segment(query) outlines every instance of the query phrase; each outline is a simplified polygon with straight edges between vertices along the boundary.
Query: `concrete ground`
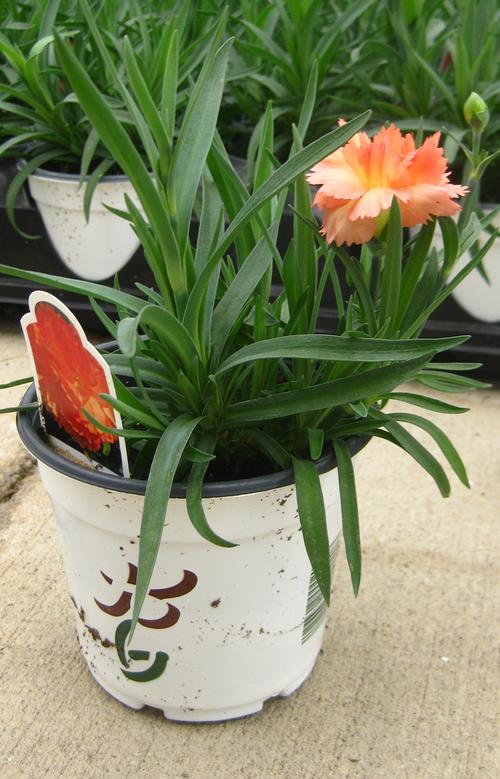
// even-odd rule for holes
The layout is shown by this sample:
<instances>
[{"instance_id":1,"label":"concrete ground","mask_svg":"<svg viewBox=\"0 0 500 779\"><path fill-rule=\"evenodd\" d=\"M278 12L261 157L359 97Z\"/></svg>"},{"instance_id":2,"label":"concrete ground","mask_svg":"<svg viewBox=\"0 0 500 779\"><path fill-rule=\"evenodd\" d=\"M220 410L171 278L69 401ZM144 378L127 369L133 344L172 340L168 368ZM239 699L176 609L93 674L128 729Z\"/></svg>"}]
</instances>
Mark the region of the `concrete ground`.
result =
<instances>
[{"instance_id":1,"label":"concrete ground","mask_svg":"<svg viewBox=\"0 0 500 779\"><path fill-rule=\"evenodd\" d=\"M50 506L34 466L17 441L13 415L0 417L1 454L0 553L0 776L4 779L27 777L189 779L313 779L498 779L500 771L498 720L499 706L498 631L500 612L498 529L500 510L500 390L489 390L452 398L471 409L465 416L438 415L439 422L456 443L468 467L472 488L470 492L454 480L452 497L443 501L433 483L404 453L384 441L374 440L357 459L364 560L363 586L357 601L351 595L344 555L340 554L334 581L334 595L324 647L312 676L292 698L269 701L261 715L211 726L169 723L156 711L131 712L109 697L94 683L80 655ZM0 321L0 383L30 373L24 347L15 325ZM0 406L14 404L23 388L2 393Z\"/></svg>"}]
</instances>

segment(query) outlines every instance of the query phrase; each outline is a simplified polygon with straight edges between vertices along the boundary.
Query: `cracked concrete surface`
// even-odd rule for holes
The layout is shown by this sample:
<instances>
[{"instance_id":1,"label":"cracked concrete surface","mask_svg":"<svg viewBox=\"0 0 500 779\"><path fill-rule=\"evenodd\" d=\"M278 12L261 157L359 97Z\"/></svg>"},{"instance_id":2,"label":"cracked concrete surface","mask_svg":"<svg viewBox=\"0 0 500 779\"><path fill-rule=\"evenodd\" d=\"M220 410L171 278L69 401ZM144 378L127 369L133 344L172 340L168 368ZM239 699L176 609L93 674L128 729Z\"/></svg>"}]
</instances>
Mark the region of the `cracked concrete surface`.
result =
<instances>
[{"instance_id":1,"label":"cracked concrete surface","mask_svg":"<svg viewBox=\"0 0 500 779\"><path fill-rule=\"evenodd\" d=\"M263 713L252 718L213 725L185 725L168 722L156 711L131 712L107 696L93 681L80 657L50 505L37 475L17 439L13 417L0 416L2 495L0 516L0 775L6 779L23 777L190 779L241 777L251 779L496 779L500 774L498 719L498 630L500 606L498 532L500 501L500 390L492 390L451 398L472 410L461 417L430 414L453 439L468 466L472 487L470 493L453 479L452 497L443 501L432 482L397 448L381 440L373 441L358 458L357 474L365 567L359 599L351 597L346 562L340 553L335 575L333 601L323 650L312 676L292 698L267 702ZM30 372L18 329L0 321L0 383ZM1 406L15 403L24 390L18 387L2 395Z\"/></svg>"}]
</instances>

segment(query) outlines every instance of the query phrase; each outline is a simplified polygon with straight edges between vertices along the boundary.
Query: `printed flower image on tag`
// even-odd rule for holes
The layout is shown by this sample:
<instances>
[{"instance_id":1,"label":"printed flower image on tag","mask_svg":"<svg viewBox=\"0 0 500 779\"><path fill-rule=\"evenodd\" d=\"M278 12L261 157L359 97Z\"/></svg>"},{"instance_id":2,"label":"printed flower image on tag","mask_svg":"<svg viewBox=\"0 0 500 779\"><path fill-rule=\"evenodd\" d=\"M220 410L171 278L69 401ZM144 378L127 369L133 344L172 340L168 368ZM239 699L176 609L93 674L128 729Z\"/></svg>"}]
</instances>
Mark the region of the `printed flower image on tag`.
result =
<instances>
[{"instance_id":1,"label":"printed flower image on tag","mask_svg":"<svg viewBox=\"0 0 500 779\"><path fill-rule=\"evenodd\" d=\"M89 341L77 319L63 303L50 293L35 290L29 297L30 311L22 317L21 322L31 361L40 409L42 424L52 443L80 461L128 477L129 473L127 453L124 439L112 432L102 430L100 426L115 430L122 429L121 416L101 394L116 396L110 370L104 359Z\"/></svg>"}]
</instances>

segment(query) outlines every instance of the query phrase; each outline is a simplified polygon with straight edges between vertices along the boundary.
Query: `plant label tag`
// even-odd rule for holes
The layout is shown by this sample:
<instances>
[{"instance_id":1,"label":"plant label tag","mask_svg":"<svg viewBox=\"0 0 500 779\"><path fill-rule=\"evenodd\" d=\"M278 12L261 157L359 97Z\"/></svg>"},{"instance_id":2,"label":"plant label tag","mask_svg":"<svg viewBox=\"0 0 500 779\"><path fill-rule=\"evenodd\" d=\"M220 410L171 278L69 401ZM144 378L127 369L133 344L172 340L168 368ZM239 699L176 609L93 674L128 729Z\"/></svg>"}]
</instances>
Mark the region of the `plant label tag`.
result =
<instances>
[{"instance_id":1,"label":"plant label tag","mask_svg":"<svg viewBox=\"0 0 500 779\"><path fill-rule=\"evenodd\" d=\"M53 447L65 456L82 464L126 477L130 475L125 441L123 437L104 429L123 430L121 416L101 394L105 393L116 398L111 371L101 354L88 340L79 322L66 305L53 295L44 291L33 291L29 298L29 311L20 319L29 354L40 409L41 423Z\"/></svg>"}]
</instances>

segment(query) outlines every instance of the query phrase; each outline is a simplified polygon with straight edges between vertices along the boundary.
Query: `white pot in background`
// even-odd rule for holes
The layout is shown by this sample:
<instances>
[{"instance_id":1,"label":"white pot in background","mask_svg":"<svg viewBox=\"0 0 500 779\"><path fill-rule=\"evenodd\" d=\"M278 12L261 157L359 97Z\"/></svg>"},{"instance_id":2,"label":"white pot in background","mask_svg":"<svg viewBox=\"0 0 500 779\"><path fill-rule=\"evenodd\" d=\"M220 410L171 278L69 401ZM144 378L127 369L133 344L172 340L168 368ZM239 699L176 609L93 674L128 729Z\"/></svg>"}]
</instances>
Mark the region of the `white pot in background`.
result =
<instances>
[{"instance_id":1,"label":"white pot in background","mask_svg":"<svg viewBox=\"0 0 500 779\"><path fill-rule=\"evenodd\" d=\"M126 265L139 246L139 240L128 223L105 208L105 204L121 210L125 209L124 194L128 195L136 205L140 205L135 191L127 177L122 175L104 177L96 187L93 195L88 224L84 218L83 203L85 185L79 188L79 175L58 173L40 169L28 178L30 192L36 203L51 241L61 260L79 278L94 281L101 281L112 276Z\"/></svg>"},{"instance_id":2,"label":"white pot in background","mask_svg":"<svg viewBox=\"0 0 500 779\"><path fill-rule=\"evenodd\" d=\"M497 238L482 262L490 283L486 281L478 269L474 269L457 287L451 295L468 314L481 322L491 323L500 321L500 238ZM466 254L458 260L454 268L453 275L457 274L470 260L470 256ZM492 223L495 228L500 228L500 214L495 217ZM489 236L487 232L483 231L480 240L482 245L488 240ZM492 208L482 208L486 213Z\"/></svg>"},{"instance_id":3,"label":"white pot in background","mask_svg":"<svg viewBox=\"0 0 500 779\"><path fill-rule=\"evenodd\" d=\"M99 684L115 698L136 710L148 705L161 709L168 719L191 721L219 721L258 712L269 697L290 695L310 674L321 646L326 614L305 550L298 518L296 495L290 472L239 482L206 485L204 507L209 522L217 534L239 545L229 549L206 543L192 528L180 487L174 487L165 522L164 535L142 616L130 646L126 646L134 590L143 497L144 483L87 470L55 453L43 442L27 413L19 415L18 426L23 443L38 460L41 477L51 499L59 530L70 595L74 606L79 642L89 669ZM341 518L337 471L332 469L321 475L333 559L341 537Z\"/></svg>"}]
</instances>

